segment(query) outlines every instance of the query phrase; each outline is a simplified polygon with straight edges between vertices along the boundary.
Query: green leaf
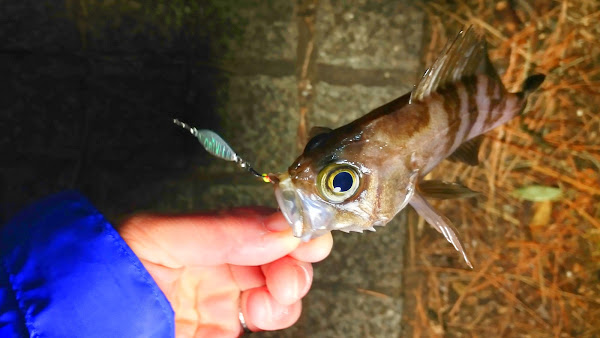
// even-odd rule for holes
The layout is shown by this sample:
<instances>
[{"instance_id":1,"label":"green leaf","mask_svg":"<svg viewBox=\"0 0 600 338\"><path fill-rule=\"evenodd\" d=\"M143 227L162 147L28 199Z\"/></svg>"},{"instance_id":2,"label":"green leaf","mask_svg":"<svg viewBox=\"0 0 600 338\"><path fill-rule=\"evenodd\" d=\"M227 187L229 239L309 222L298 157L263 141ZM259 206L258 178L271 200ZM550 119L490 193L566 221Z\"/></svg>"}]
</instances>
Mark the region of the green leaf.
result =
<instances>
[{"instance_id":1,"label":"green leaf","mask_svg":"<svg viewBox=\"0 0 600 338\"><path fill-rule=\"evenodd\" d=\"M529 185L531 186L526 186L513 191L514 196L522 199L535 202L552 201L559 200L562 196L562 192L560 188L540 185Z\"/></svg>"}]
</instances>

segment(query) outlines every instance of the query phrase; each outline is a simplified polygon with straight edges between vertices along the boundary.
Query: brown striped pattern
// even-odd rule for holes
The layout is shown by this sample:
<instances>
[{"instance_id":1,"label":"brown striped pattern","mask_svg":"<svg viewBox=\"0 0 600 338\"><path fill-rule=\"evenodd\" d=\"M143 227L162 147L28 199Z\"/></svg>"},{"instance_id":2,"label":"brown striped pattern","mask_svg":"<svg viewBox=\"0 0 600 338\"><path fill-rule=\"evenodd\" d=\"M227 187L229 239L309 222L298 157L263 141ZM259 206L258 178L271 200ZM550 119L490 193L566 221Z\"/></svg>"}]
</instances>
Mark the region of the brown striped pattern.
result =
<instances>
[{"instance_id":1,"label":"brown striped pattern","mask_svg":"<svg viewBox=\"0 0 600 338\"><path fill-rule=\"evenodd\" d=\"M446 152L450 152L451 148L454 143L456 139L457 133L461 125L460 108L460 104L461 104L457 86L453 85L450 85L441 90L439 93L442 97L443 101L443 107L447 117L448 124L448 128L446 136L445 149Z\"/></svg>"},{"instance_id":2,"label":"brown striped pattern","mask_svg":"<svg viewBox=\"0 0 600 338\"><path fill-rule=\"evenodd\" d=\"M472 129L477 118L478 112L476 100L477 90L477 83L476 78L471 77L461 81L467 91L468 97L468 107L469 125L467 133L468 135Z\"/></svg>"},{"instance_id":3,"label":"brown striped pattern","mask_svg":"<svg viewBox=\"0 0 600 338\"><path fill-rule=\"evenodd\" d=\"M482 75L465 78L456 84L446 86L437 92L441 97L444 112L448 120L446 139L444 144L446 152L450 152L457 148L462 143L485 132L498 124L509 119L515 114L513 106L515 102L508 103L512 99L501 82L497 79Z\"/></svg>"},{"instance_id":4,"label":"brown striped pattern","mask_svg":"<svg viewBox=\"0 0 600 338\"><path fill-rule=\"evenodd\" d=\"M431 119L430 112L430 107L426 104L416 104L410 106L410 109L405 109L400 112L402 113L394 113L383 116L374 123L374 127L379 135L387 135L391 137L395 135L401 135L404 137L410 137L428 127Z\"/></svg>"},{"instance_id":5,"label":"brown striped pattern","mask_svg":"<svg viewBox=\"0 0 600 338\"><path fill-rule=\"evenodd\" d=\"M504 97L505 91L503 85L490 79L487 86L486 96L489 100L489 110L488 115L484 123L485 128L488 129L492 126L502 117L502 113L503 109L497 109L500 105L504 106L505 102ZM496 114L492 113L496 112Z\"/></svg>"},{"instance_id":6,"label":"brown striped pattern","mask_svg":"<svg viewBox=\"0 0 600 338\"><path fill-rule=\"evenodd\" d=\"M466 140L479 114L478 106L476 101L478 84L475 77L470 77L464 79L454 85L450 85L443 88L439 92L443 100L443 106L448 119L448 129L445 147L446 152L451 152Z\"/></svg>"},{"instance_id":7,"label":"brown striped pattern","mask_svg":"<svg viewBox=\"0 0 600 338\"><path fill-rule=\"evenodd\" d=\"M470 116L473 118L468 137L471 138L484 133L496 125L499 120L505 117L504 110L504 106L506 102L507 93L502 83L497 79L482 75L472 78L472 81L463 81L468 88L470 100L470 112L473 108L476 112L476 116ZM473 102L474 106L471 106L471 101Z\"/></svg>"}]
</instances>

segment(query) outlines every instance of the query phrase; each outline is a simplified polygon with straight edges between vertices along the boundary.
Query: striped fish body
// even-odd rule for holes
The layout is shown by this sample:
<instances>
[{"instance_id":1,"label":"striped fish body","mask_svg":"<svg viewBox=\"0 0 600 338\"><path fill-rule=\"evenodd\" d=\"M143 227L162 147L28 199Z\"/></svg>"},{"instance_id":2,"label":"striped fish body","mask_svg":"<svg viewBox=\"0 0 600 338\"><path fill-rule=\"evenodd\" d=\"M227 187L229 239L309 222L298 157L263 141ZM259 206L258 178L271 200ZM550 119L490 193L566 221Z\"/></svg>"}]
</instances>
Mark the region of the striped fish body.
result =
<instances>
[{"instance_id":1,"label":"striped fish body","mask_svg":"<svg viewBox=\"0 0 600 338\"><path fill-rule=\"evenodd\" d=\"M333 130L319 129L320 133L309 141L303 153L289 168L287 172L279 175L275 190L279 206L292 227L295 236L310 239L332 230L353 231L374 230L374 226L383 226L409 204L450 242L462 255L469 266L470 262L450 221L434 209L425 199L422 178L444 159L450 156L469 162L467 151L476 157L477 146L470 145L480 135L510 120L524 109L527 94L541 84L544 76L534 76L526 82L523 92L508 93L489 61L483 37L470 29L460 33L453 43L447 46L434 64L425 74L413 91L340 128ZM447 189L457 189L454 185Z\"/></svg>"},{"instance_id":2,"label":"striped fish body","mask_svg":"<svg viewBox=\"0 0 600 338\"><path fill-rule=\"evenodd\" d=\"M395 153L404 158L404 162L412 161L412 166L420 171L420 176L425 175L462 145L476 137L510 120L521 112L526 101L521 93L508 93L501 82L484 74L468 77L439 89L422 100L415 100L392 113L381 116L364 126L364 130L369 130L370 134L364 136L383 144L389 149L388 157Z\"/></svg>"}]
</instances>

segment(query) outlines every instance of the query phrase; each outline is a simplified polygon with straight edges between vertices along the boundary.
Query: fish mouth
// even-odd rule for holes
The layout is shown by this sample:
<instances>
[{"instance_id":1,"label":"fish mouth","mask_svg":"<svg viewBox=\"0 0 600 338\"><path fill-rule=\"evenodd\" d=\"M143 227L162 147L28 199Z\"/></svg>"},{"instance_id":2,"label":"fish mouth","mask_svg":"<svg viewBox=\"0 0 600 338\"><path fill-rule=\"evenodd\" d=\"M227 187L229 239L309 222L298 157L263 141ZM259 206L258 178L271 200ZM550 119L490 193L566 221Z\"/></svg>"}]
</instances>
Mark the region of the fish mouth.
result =
<instances>
[{"instance_id":1,"label":"fish mouth","mask_svg":"<svg viewBox=\"0 0 600 338\"><path fill-rule=\"evenodd\" d=\"M333 222L335 211L332 206L322 201L317 197L312 195L308 195L296 188L288 174L279 175L279 181L275 186L275 193L278 204L284 216L292 228L293 235L305 241L318 237L326 233L335 228Z\"/></svg>"}]
</instances>

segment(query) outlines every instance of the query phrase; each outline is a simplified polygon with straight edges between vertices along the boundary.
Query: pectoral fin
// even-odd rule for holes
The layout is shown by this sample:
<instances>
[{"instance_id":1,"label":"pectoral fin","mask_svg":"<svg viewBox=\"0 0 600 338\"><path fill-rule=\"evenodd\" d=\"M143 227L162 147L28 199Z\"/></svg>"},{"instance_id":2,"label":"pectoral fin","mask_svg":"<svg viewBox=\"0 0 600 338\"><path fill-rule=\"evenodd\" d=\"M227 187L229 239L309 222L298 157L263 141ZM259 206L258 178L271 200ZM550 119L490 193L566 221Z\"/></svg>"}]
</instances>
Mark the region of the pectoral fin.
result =
<instances>
[{"instance_id":1,"label":"pectoral fin","mask_svg":"<svg viewBox=\"0 0 600 338\"><path fill-rule=\"evenodd\" d=\"M467 265L472 268L473 267L466 254L458 237L457 233L449 220L434 209L419 193L415 193L409 202L410 205L414 208L416 212L438 231L443 234L447 241L453 244L454 248L461 253Z\"/></svg>"},{"instance_id":2,"label":"pectoral fin","mask_svg":"<svg viewBox=\"0 0 600 338\"><path fill-rule=\"evenodd\" d=\"M314 126L316 127L312 127L309 132L309 139L314 137L320 134L327 133L328 133L333 130L332 129L327 127L319 126Z\"/></svg>"},{"instance_id":3,"label":"pectoral fin","mask_svg":"<svg viewBox=\"0 0 600 338\"><path fill-rule=\"evenodd\" d=\"M418 188L419 192L425 197L433 198L438 199L448 199L467 198L475 196L479 194L479 192L474 191L463 185L458 183L449 182L438 180L424 180L419 183Z\"/></svg>"},{"instance_id":4,"label":"pectoral fin","mask_svg":"<svg viewBox=\"0 0 600 338\"><path fill-rule=\"evenodd\" d=\"M309 133L309 140L306 145L304 151L305 152L309 151L317 147L328 138L332 129L325 127L321 127L317 126L312 128Z\"/></svg>"}]
</instances>

